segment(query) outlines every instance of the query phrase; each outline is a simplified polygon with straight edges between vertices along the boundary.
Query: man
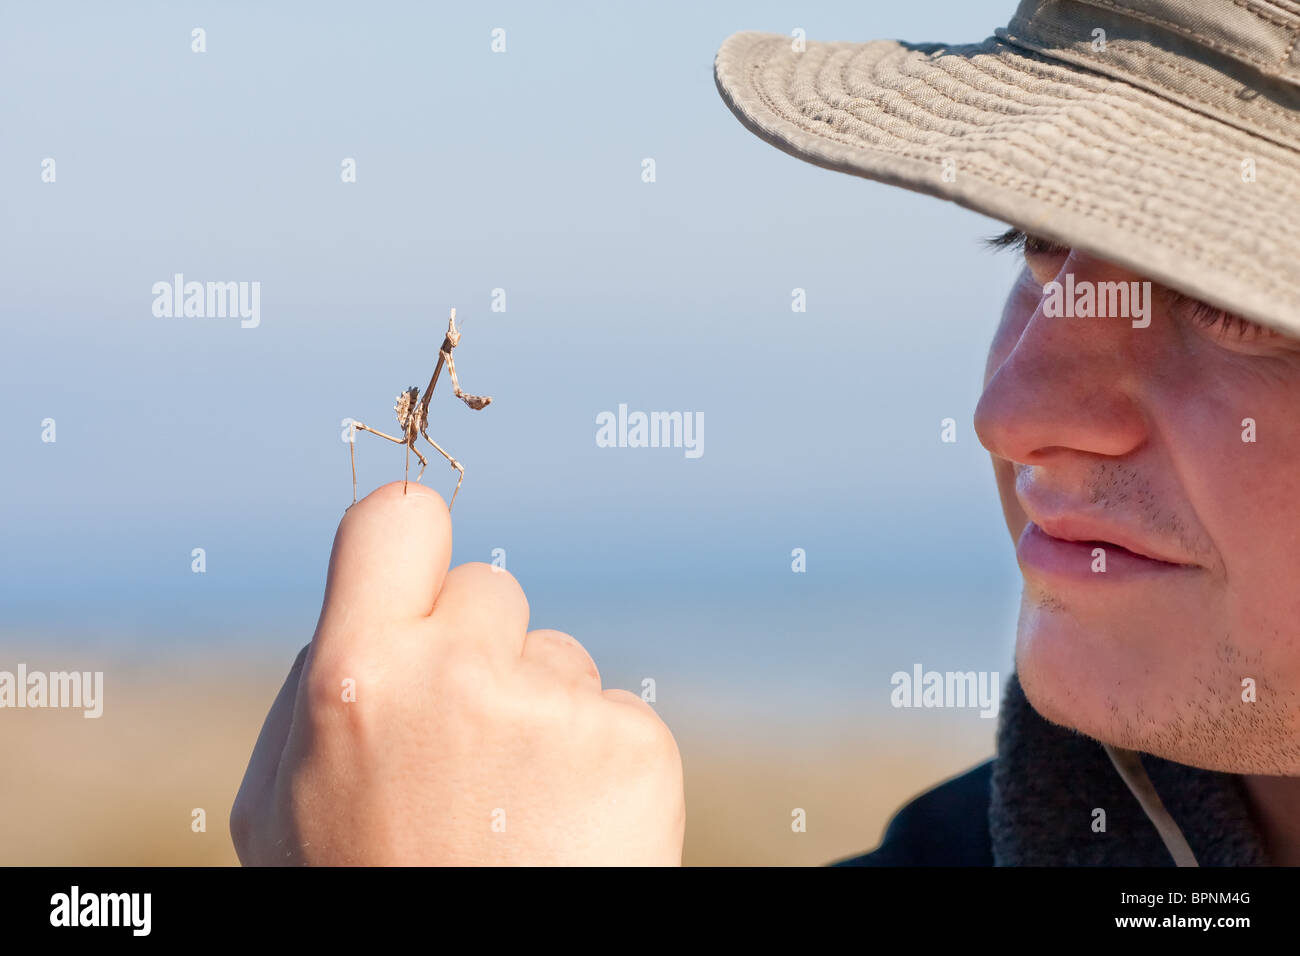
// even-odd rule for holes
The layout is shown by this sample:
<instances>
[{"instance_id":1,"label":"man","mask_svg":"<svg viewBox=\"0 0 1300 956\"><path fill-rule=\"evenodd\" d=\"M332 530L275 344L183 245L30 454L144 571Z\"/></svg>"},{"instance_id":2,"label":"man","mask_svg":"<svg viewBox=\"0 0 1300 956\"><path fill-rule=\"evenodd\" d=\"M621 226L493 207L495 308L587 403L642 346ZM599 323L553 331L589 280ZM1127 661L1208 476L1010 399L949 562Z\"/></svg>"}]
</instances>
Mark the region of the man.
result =
<instances>
[{"instance_id":1,"label":"man","mask_svg":"<svg viewBox=\"0 0 1300 956\"><path fill-rule=\"evenodd\" d=\"M1026 588L994 760L925 794L898 813L876 853L845 862L871 864L1239 864L1300 862L1300 647L1296 592L1300 474L1300 272L1290 255L1300 183L1300 6L1288 0L1028 0L992 39L970 47L806 43L777 35L737 33L719 51L714 68L722 97L751 131L810 162L944 197L1012 224L1002 243L1022 247L1025 263L991 347L975 429L990 452ZM527 600L510 575L473 563L448 571L451 524L440 498L425 488L385 486L349 510L337 533L321 621L269 713L231 815L232 835L244 863L679 863L684 820L680 758L670 732L634 694L602 690L596 664L570 636L527 629Z\"/></svg>"},{"instance_id":2,"label":"man","mask_svg":"<svg viewBox=\"0 0 1300 956\"><path fill-rule=\"evenodd\" d=\"M1300 432L1300 272L1293 256L1300 183L1300 4L1249 0L1024 0L1006 28L978 46L807 43L747 32L728 38L716 57L717 87L749 129L802 159L951 199L1019 227L1004 240L1024 248L1025 265L992 344L974 426L993 459L1005 514L1024 579L1014 679L1006 690L995 759L915 800L894 819L879 850L850 863L1091 864L1300 863L1300 604L1297 600Z\"/></svg>"}]
</instances>

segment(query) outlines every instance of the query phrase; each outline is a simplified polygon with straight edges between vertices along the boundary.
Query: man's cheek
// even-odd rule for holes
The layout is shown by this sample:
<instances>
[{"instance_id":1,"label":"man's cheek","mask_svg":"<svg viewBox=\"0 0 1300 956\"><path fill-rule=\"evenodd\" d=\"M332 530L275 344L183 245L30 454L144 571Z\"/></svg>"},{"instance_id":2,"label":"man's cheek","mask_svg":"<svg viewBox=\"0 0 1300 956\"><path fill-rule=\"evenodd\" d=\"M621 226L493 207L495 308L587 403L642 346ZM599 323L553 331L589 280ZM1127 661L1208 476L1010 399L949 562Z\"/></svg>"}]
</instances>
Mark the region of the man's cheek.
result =
<instances>
[{"instance_id":1,"label":"man's cheek","mask_svg":"<svg viewBox=\"0 0 1300 956\"><path fill-rule=\"evenodd\" d=\"M1277 568L1293 579L1300 557L1294 535L1277 533L1300 523L1300 474L1292 464L1300 458L1300 422L1294 421L1288 410L1300 404L1300 386L1275 395L1232 373L1232 367L1180 368L1152 390L1147 407L1168 456L1167 485L1161 489L1173 514L1191 513L1197 527L1195 560L1211 569L1216 580L1235 586L1271 577Z\"/></svg>"}]
</instances>

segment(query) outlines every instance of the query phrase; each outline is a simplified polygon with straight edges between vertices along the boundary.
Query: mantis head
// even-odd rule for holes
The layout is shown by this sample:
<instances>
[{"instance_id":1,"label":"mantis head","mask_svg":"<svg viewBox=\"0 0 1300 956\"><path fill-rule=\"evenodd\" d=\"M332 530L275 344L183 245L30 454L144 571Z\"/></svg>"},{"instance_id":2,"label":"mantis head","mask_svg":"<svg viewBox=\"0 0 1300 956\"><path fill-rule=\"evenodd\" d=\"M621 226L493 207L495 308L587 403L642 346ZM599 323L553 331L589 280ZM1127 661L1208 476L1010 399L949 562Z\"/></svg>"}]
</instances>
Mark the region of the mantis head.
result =
<instances>
[{"instance_id":1,"label":"mantis head","mask_svg":"<svg viewBox=\"0 0 1300 956\"><path fill-rule=\"evenodd\" d=\"M451 309L446 337L451 348L455 348L459 343L461 333L456 329L455 322L455 308Z\"/></svg>"}]
</instances>

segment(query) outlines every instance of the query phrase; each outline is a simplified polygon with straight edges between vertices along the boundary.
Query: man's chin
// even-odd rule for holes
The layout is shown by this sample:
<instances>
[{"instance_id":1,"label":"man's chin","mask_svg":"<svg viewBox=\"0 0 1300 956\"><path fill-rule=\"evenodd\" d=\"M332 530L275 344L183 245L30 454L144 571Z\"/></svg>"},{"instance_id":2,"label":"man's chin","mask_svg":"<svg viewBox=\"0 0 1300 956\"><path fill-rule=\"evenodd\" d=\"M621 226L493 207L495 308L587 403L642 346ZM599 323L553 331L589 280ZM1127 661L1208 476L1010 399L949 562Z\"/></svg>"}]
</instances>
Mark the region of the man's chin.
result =
<instances>
[{"instance_id":1,"label":"man's chin","mask_svg":"<svg viewBox=\"0 0 1300 956\"><path fill-rule=\"evenodd\" d=\"M1027 596L1022 606L1016 646L1016 674L1029 703L1046 720L1110 745L1136 750L1188 765L1230 773L1300 774L1300 738L1296 710L1263 700L1242 701L1242 663L1223 653L1222 642L1190 625L1177 636L1180 649L1159 645L1153 632L1135 633L1120 627L1084 627L1064 605Z\"/></svg>"},{"instance_id":2,"label":"man's chin","mask_svg":"<svg viewBox=\"0 0 1300 956\"><path fill-rule=\"evenodd\" d=\"M1153 648L1152 632L1132 627L1125 612L1108 614L1094 605L1085 605L1027 586L1022 597L1016 644L1016 672L1027 699L1044 719L1114 745L1132 747L1142 735L1139 725L1162 717L1164 694L1153 695L1153 682L1172 677L1171 661L1158 662L1158 649Z\"/></svg>"}]
</instances>

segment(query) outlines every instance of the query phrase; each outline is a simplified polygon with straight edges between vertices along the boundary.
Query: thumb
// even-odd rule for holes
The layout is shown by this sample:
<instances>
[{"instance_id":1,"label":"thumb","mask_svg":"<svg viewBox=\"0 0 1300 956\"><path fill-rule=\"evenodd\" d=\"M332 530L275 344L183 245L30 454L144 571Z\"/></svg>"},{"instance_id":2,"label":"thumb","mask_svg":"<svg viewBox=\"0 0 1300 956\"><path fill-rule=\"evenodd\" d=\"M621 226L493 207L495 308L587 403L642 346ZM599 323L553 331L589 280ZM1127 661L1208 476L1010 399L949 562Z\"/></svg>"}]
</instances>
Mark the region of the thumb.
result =
<instances>
[{"instance_id":1,"label":"thumb","mask_svg":"<svg viewBox=\"0 0 1300 956\"><path fill-rule=\"evenodd\" d=\"M355 628L330 629L328 625L342 619L372 623L412 620L430 615L449 568L452 544L451 518L444 501L435 491L417 483L397 482L382 486L349 508L339 525L331 555L324 602L317 637L328 631L355 632Z\"/></svg>"}]
</instances>

